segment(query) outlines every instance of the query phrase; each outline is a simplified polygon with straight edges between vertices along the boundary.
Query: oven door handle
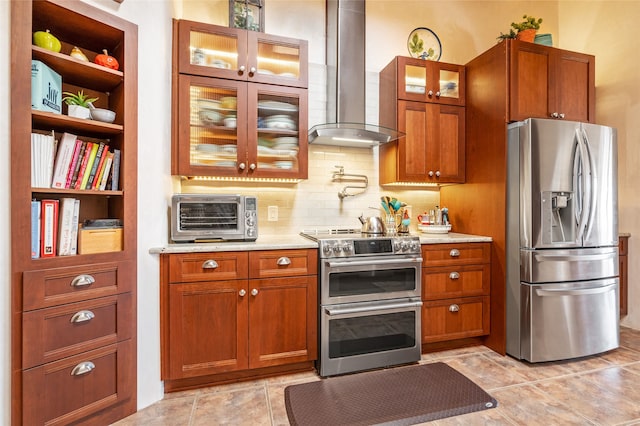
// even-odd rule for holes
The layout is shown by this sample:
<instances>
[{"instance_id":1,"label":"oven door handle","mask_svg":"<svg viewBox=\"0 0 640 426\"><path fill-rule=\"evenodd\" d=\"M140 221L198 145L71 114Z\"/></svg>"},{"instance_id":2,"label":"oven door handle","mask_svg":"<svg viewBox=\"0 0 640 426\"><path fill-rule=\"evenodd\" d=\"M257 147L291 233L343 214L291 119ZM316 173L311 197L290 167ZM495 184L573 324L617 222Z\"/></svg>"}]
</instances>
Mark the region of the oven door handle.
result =
<instances>
[{"instance_id":1,"label":"oven door handle","mask_svg":"<svg viewBox=\"0 0 640 426\"><path fill-rule=\"evenodd\" d=\"M375 261L367 260L361 261L355 260L341 261L333 262L329 261L325 264L331 268L342 267L346 266L351 267L372 266L383 265L397 265L401 266L406 264L407 265L418 263L420 263L424 260L420 257L421 258L399 259L376 259Z\"/></svg>"},{"instance_id":2,"label":"oven door handle","mask_svg":"<svg viewBox=\"0 0 640 426\"><path fill-rule=\"evenodd\" d=\"M334 307L324 307L325 311L329 316L359 313L374 311L379 311L395 309L401 309L421 307L423 305L422 301L417 301L413 302L393 303L381 305L372 306L372 305L361 307L350 307L346 308Z\"/></svg>"}]
</instances>

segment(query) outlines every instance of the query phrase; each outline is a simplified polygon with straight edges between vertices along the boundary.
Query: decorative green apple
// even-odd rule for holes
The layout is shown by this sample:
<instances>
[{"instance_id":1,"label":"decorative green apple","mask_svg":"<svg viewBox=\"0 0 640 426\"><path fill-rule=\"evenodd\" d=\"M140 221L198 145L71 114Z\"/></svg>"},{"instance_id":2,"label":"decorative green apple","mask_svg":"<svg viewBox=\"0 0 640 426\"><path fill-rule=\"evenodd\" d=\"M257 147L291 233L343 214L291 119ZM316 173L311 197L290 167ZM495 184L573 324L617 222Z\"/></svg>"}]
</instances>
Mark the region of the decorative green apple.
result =
<instances>
[{"instance_id":1,"label":"decorative green apple","mask_svg":"<svg viewBox=\"0 0 640 426\"><path fill-rule=\"evenodd\" d=\"M55 52L60 52L61 48L61 43L56 37L52 35L48 29L45 31L40 31L34 32L33 37L33 43L37 46Z\"/></svg>"}]
</instances>

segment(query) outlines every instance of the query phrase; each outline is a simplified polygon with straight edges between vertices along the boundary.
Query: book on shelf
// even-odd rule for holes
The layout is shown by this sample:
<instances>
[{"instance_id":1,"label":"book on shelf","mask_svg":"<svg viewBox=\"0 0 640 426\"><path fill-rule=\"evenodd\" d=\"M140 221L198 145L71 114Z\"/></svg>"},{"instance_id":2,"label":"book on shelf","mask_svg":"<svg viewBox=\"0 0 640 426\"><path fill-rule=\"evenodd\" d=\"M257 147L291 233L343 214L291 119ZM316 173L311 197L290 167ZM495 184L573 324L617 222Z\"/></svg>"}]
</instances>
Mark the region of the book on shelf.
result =
<instances>
[{"instance_id":1,"label":"book on shelf","mask_svg":"<svg viewBox=\"0 0 640 426\"><path fill-rule=\"evenodd\" d=\"M74 171L78 162L81 146L82 148L82 140L76 139L74 150L71 159L67 172L65 187L66 189L70 189Z\"/></svg>"},{"instance_id":2,"label":"book on shelf","mask_svg":"<svg viewBox=\"0 0 640 426\"><path fill-rule=\"evenodd\" d=\"M80 200L78 199L74 199L74 209L72 219L71 241L70 254L75 255L77 254L78 242L79 217Z\"/></svg>"},{"instance_id":3,"label":"book on shelf","mask_svg":"<svg viewBox=\"0 0 640 426\"><path fill-rule=\"evenodd\" d=\"M72 245L73 229L78 227L78 223L73 224L73 220L75 213L75 204L77 200L75 198L65 197L60 200L58 231L58 256L66 256L74 254L71 249Z\"/></svg>"},{"instance_id":4,"label":"book on shelf","mask_svg":"<svg viewBox=\"0 0 640 426\"><path fill-rule=\"evenodd\" d=\"M59 201L54 199L45 199L41 201L41 257L52 257L56 256L58 224L58 217Z\"/></svg>"},{"instance_id":5,"label":"book on shelf","mask_svg":"<svg viewBox=\"0 0 640 426\"><path fill-rule=\"evenodd\" d=\"M87 144L85 141L81 141L81 145L73 169L71 180L68 187L71 189L74 189L78 178L85 152Z\"/></svg>"},{"instance_id":6,"label":"book on shelf","mask_svg":"<svg viewBox=\"0 0 640 426\"><path fill-rule=\"evenodd\" d=\"M77 137L70 133L65 132L62 136L57 151L51 187L53 188L60 189L64 189L66 185L66 181L70 164L76 144Z\"/></svg>"},{"instance_id":7,"label":"book on shelf","mask_svg":"<svg viewBox=\"0 0 640 426\"><path fill-rule=\"evenodd\" d=\"M41 202L37 200L32 200L31 203L31 258L36 259L40 257L41 216Z\"/></svg>"},{"instance_id":8,"label":"book on shelf","mask_svg":"<svg viewBox=\"0 0 640 426\"><path fill-rule=\"evenodd\" d=\"M99 179L101 171L104 166L104 162L108 154L109 145L104 144L101 151L99 147L99 149L96 158L97 167L94 167L94 170L92 170L92 174L90 175L88 184L90 189L98 189L96 184L99 184Z\"/></svg>"},{"instance_id":9,"label":"book on shelf","mask_svg":"<svg viewBox=\"0 0 640 426\"><path fill-rule=\"evenodd\" d=\"M85 168L80 186L78 189L87 189L87 185L91 171L95 162L96 157L100 144L98 143L93 143L92 148L89 154L88 160Z\"/></svg>"},{"instance_id":10,"label":"book on shelf","mask_svg":"<svg viewBox=\"0 0 640 426\"><path fill-rule=\"evenodd\" d=\"M111 180L111 184L110 189L116 191L118 190L119 186L119 177L121 158L121 151L118 149L114 149L114 156L112 166Z\"/></svg>"},{"instance_id":11,"label":"book on shelf","mask_svg":"<svg viewBox=\"0 0 640 426\"><path fill-rule=\"evenodd\" d=\"M111 172L113 160L114 155L113 152L109 152L105 161L105 162L101 176L99 187L100 190L105 190Z\"/></svg>"},{"instance_id":12,"label":"book on shelf","mask_svg":"<svg viewBox=\"0 0 640 426\"><path fill-rule=\"evenodd\" d=\"M31 186L35 188L50 188L54 164L54 160L56 148L56 140L52 131L50 135L37 133L31 133Z\"/></svg>"},{"instance_id":13,"label":"book on shelf","mask_svg":"<svg viewBox=\"0 0 640 426\"><path fill-rule=\"evenodd\" d=\"M85 149L78 174L75 185L74 185L73 189L81 189L82 180L83 180L86 169L88 164L89 158L93 149L94 143L91 142L87 142L85 148Z\"/></svg>"}]
</instances>

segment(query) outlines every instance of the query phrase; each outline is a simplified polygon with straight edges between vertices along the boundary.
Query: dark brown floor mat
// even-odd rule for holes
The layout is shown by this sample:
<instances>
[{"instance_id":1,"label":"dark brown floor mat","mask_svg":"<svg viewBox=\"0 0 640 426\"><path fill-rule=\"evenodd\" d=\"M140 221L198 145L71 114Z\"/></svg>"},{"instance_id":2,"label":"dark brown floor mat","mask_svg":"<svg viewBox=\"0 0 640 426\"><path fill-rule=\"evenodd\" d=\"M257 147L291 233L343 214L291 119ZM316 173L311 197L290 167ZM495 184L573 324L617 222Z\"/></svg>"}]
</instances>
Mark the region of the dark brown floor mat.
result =
<instances>
[{"instance_id":1,"label":"dark brown floor mat","mask_svg":"<svg viewBox=\"0 0 640 426\"><path fill-rule=\"evenodd\" d=\"M289 420L293 426L334 425L370 425L377 424L400 425L409 425L496 407L497 401L466 377L446 364L439 362L430 364L407 366L335 377L327 378L320 381L288 386L285 390L285 404Z\"/></svg>"}]
</instances>

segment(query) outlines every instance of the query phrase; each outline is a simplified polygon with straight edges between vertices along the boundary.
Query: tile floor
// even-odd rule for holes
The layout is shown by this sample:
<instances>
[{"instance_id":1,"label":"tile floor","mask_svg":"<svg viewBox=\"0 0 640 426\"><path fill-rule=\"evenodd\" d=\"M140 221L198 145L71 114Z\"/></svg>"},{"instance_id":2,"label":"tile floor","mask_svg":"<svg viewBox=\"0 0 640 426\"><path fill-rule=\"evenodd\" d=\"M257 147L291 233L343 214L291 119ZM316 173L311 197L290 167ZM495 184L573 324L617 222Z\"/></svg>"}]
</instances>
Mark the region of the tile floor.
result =
<instances>
[{"instance_id":1,"label":"tile floor","mask_svg":"<svg viewBox=\"0 0 640 426\"><path fill-rule=\"evenodd\" d=\"M439 425L640 425L640 331L621 328L621 348L604 354L571 361L536 364L530 364L519 362L510 357L503 357L484 347L475 347L423 355L422 363L443 361L468 377L498 400L498 408L435 421L430 424ZM284 388L291 384L320 379L310 372L273 378L167 394L164 399L117 423L116 426L153 425L288 425L284 402Z\"/></svg>"}]
</instances>

